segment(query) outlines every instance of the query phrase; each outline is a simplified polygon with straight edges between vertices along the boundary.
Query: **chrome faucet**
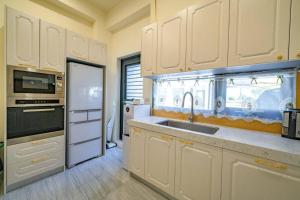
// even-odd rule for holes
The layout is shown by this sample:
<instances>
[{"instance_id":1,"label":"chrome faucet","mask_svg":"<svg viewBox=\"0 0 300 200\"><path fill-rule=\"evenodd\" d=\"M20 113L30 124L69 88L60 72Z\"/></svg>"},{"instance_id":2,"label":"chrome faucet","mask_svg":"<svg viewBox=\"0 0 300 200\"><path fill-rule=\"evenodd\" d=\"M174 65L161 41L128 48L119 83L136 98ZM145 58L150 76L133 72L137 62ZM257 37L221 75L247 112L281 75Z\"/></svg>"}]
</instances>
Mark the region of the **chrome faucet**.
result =
<instances>
[{"instance_id":1,"label":"chrome faucet","mask_svg":"<svg viewBox=\"0 0 300 200\"><path fill-rule=\"evenodd\" d=\"M183 97L182 106L181 106L183 109L185 102L185 98L188 93L191 97L191 112L188 118L189 121L192 122L193 122L194 112L194 98L192 93L190 92L185 92Z\"/></svg>"}]
</instances>

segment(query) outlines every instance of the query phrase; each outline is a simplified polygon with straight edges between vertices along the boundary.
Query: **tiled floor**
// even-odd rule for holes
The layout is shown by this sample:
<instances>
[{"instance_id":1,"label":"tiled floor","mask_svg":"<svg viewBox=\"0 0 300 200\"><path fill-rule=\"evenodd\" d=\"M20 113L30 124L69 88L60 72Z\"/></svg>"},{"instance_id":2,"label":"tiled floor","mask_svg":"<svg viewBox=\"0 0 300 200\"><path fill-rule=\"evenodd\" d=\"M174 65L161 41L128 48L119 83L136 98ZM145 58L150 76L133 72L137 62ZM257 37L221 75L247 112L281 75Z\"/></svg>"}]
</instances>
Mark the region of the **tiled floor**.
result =
<instances>
[{"instance_id":1,"label":"tiled floor","mask_svg":"<svg viewBox=\"0 0 300 200\"><path fill-rule=\"evenodd\" d=\"M72 200L90 200L94 199L115 200L165 200L165 198L141 183L129 176L128 172L127 172L121 168L122 152L119 148L115 148L108 150L105 156L86 162L64 172L47 178L29 185L8 193L4 197L0 198L2 200L61 200L65 199Z\"/></svg>"}]
</instances>

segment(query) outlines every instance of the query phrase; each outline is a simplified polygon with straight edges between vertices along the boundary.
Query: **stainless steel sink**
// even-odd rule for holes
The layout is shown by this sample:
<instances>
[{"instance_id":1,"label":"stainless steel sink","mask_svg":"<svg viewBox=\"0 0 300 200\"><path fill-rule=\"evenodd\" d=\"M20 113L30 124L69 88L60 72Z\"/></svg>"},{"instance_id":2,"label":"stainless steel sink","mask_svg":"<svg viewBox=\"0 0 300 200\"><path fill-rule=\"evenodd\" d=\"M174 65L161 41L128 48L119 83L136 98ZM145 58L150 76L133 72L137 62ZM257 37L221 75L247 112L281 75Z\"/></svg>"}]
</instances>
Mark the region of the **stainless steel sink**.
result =
<instances>
[{"instance_id":1,"label":"stainless steel sink","mask_svg":"<svg viewBox=\"0 0 300 200\"><path fill-rule=\"evenodd\" d=\"M173 127L175 128L188 130L198 132L209 134L214 134L220 129L216 127L212 127L198 124L182 122L170 120L166 120L166 121L156 123L165 126Z\"/></svg>"}]
</instances>

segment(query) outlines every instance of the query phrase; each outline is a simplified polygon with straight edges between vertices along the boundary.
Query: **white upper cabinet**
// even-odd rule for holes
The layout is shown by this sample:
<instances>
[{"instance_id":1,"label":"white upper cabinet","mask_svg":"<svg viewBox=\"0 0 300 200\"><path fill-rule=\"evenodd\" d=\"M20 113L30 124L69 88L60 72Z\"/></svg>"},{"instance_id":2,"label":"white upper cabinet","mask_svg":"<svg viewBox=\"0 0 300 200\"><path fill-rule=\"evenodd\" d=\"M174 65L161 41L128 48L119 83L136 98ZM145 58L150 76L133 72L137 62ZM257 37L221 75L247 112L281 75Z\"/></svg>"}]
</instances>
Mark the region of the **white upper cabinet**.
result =
<instances>
[{"instance_id":1,"label":"white upper cabinet","mask_svg":"<svg viewBox=\"0 0 300 200\"><path fill-rule=\"evenodd\" d=\"M187 8L176 15L176 16L164 21L158 25L158 47L157 52L158 50L157 61L157 71L159 74L172 73L178 72L185 71L185 65L186 43L186 34L187 12Z\"/></svg>"},{"instance_id":2,"label":"white upper cabinet","mask_svg":"<svg viewBox=\"0 0 300 200\"><path fill-rule=\"evenodd\" d=\"M197 70L213 68L220 67L227 67L228 38L229 18L229 0L205 0L200 2L202 3L195 6L188 8L187 41L187 56L186 61L187 71L192 70Z\"/></svg>"},{"instance_id":3,"label":"white upper cabinet","mask_svg":"<svg viewBox=\"0 0 300 200\"><path fill-rule=\"evenodd\" d=\"M182 139L177 139L176 144L176 160L175 191L175 197L179 200L220 200L221 190L221 177L222 155L222 150L223 149L207 145L184 140Z\"/></svg>"},{"instance_id":4,"label":"white upper cabinet","mask_svg":"<svg viewBox=\"0 0 300 200\"><path fill-rule=\"evenodd\" d=\"M146 135L143 130L142 130L138 128L131 128L130 131L130 155L129 168L132 173L143 178L145 177L145 149L146 139Z\"/></svg>"},{"instance_id":5,"label":"white upper cabinet","mask_svg":"<svg viewBox=\"0 0 300 200\"><path fill-rule=\"evenodd\" d=\"M146 152L145 161L145 176L146 180L163 191L171 195L174 195L174 185L175 163L175 138L171 136L166 135L152 132L147 132Z\"/></svg>"},{"instance_id":6,"label":"white upper cabinet","mask_svg":"<svg viewBox=\"0 0 300 200\"><path fill-rule=\"evenodd\" d=\"M262 199L269 200L299 200L300 194L300 168L268 160L257 158L243 154L230 151L223 150L223 160L222 183L222 200L255 200L253 199L262 200Z\"/></svg>"},{"instance_id":7,"label":"white upper cabinet","mask_svg":"<svg viewBox=\"0 0 300 200\"><path fill-rule=\"evenodd\" d=\"M300 1L298 0L293 0L292 3L291 18L291 22L290 41L290 45L289 58L292 59L300 59Z\"/></svg>"},{"instance_id":8,"label":"white upper cabinet","mask_svg":"<svg viewBox=\"0 0 300 200\"><path fill-rule=\"evenodd\" d=\"M29 67L39 67L39 19L31 16L10 8L7 8L7 21L6 25L7 31L6 35L7 41L7 64L9 65Z\"/></svg>"},{"instance_id":9,"label":"white upper cabinet","mask_svg":"<svg viewBox=\"0 0 300 200\"><path fill-rule=\"evenodd\" d=\"M141 57L142 76L147 76L156 74L157 56L157 25L158 24L154 23L143 28L142 33Z\"/></svg>"},{"instance_id":10,"label":"white upper cabinet","mask_svg":"<svg viewBox=\"0 0 300 200\"><path fill-rule=\"evenodd\" d=\"M230 17L229 40L229 49L228 62L229 66L243 65L250 64L272 62L280 60L288 60L289 38L290 10L291 0L230 0Z\"/></svg>"},{"instance_id":11,"label":"white upper cabinet","mask_svg":"<svg viewBox=\"0 0 300 200\"><path fill-rule=\"evenodd\" d=\"M79 60L88 61L89 57L89 39L78 34L70 31L67 31L67 57L74 58Z\"/></svg>"},{"instance_id":12,"label":"white upper cabinet","mask_svg":"<svg viewBox=\"0 0 300 200\"><path fill-rule=\"evenodd\" d=\"M106 45L97 41L90 39L89 42L89 49L88 54L89 62L96 63L96 64L105 65L106 63Z\"/></svg>"},{"instance_id":13,"label":"white upper cabinet","mask_svg":"<svg viewBox=\"0 0 300 200\"><path fill-rule=\"evenodd\" d=\"M40 67L41 69L52 70L63 72L64 72L65 64L66 61L65 56L65 29L41 20L40 23Z\"/></svg>"}]
</instances>

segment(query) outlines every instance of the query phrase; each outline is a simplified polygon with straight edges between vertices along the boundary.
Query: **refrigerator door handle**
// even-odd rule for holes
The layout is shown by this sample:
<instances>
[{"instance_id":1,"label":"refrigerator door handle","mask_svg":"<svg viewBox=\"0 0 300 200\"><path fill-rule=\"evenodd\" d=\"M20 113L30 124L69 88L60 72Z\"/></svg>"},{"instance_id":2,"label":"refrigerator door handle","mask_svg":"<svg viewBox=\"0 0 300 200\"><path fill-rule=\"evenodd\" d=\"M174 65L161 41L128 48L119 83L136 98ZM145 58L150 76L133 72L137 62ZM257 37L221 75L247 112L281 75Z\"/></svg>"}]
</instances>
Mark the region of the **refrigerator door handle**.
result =
<instances>
[{"instance_id":1,"label":"refrigerator door handle","mask_svg":"<svg viewBox=\"0 0 300 200\"><path fill-rule=\"evenodd\" d=\"M72 122L68 123L71 125L79 124L88 123L92 122L101 121L101 119L95 119L93 120L88 120L84 121Z\"/></svg>"},{"instance_id":2,"label":"refrigerator door handle","mask_svg":"<svg viewBox=\"0 0 300 200\"><path fill-rule=\"evenodd\" d=\"M102 137L97 137L95 138L90 139L88 140L82 141L75 143L69 145L80 145L80 144L92 141L100 139Z\"/></svg>"},{"instance_id":3,"label":"refrigerator door handle","mask_svg":"<svg viewBox=\"0 0 300 200\"><path fill-rule=\"evenodd\" d=\"M68 112L75 113L88 112L98 111L102 111L102 109L88 109L84 110L72 110Z\"/></svg>"}]
</instances>

